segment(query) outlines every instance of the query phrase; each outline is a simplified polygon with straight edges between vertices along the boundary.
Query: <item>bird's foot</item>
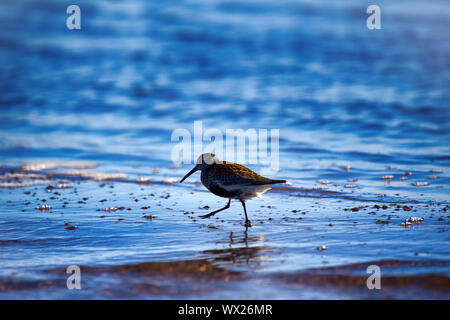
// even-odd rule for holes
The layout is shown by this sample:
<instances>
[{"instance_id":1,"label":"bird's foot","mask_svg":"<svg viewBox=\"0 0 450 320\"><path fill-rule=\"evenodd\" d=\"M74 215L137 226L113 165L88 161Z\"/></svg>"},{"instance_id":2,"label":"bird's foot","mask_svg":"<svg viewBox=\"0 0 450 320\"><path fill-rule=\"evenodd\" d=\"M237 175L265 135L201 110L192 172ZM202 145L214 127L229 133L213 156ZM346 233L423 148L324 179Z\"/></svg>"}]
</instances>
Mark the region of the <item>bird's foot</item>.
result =
<instances>
[{"instance_id":1,"label":"bird's foot","mask_svg":"<svg viewBox=\"0 0 450 320\"><path fill-rule=\"evenodd\" d=\"M245 225L247 227L251 227L252 226L250 220L246 220Z\"/></svg>"},{"instance_id":2,"label":"bird's foot","mask_svg":"<svg viewBox=\"0 0 450 320\"><path fill-rule=\"evenodd\" d=\"M204 215L199 216L199 218L200 218L204 219L209 218L215 214L215 212L211 212L211 213Z\"/></svg>"}]
</instances>

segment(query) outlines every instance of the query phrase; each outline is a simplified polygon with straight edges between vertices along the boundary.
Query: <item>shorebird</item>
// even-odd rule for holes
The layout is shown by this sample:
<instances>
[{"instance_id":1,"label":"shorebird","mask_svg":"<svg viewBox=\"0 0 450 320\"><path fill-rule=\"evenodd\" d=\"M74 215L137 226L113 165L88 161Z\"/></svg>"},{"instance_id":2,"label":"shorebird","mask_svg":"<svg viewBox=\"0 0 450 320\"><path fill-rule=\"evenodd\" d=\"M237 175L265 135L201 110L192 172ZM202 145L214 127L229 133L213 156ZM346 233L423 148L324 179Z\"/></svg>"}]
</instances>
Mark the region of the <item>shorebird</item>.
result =
<instances>
[{"instance_id":1,"label":"shorebird","mask_svg":"<svg viewBox=\"0 0 450 320\"><path fill-rule=\"evenodd\" d=\"M196 171L201 171L201 182L206 188L214 194L221 197L228 198L228 202L226 206L210 213L200 216L202 218L208 218L219 212L229 208L232 199L238 199L241 203L244 209L245 217L245 227L251 227L251 223L247 215L245 201L255 197L261 197L263 193L270 189L274 184L285 183L285 180L274 180L259 175L245 166L234 163L219 160L213 153L205 153L198 157L195 167L180 180L181 183Z\"/></svg>"}]
</instances>

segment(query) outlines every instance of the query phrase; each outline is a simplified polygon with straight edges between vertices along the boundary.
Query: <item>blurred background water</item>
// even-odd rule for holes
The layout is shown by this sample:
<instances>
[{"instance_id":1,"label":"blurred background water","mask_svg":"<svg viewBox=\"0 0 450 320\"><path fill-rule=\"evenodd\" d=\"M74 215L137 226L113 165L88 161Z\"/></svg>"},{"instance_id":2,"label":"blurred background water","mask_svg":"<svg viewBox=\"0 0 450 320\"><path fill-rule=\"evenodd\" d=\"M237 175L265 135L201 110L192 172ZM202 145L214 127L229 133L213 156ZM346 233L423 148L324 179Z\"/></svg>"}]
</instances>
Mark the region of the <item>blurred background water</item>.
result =
<instances>
[{"instance_id":1,"label":"blurred background water","mask_svg":"<svg viewBox=\"0 0 450 320\"><path fill-rule=\"evenodd\" d=\"M183 177L188 167L171 169L172 131L178 128L192 130L194 121L202 119L204 128L255 128L280 129L280 171L271 175L289 180L293 187L311 190L322 186L317 179L332 181L326 189L360 201L400 197L407 202L449 204L450 128L450 34L449 1L380 1L382 30L368 30L366 25L368 1L215 1L203 0L181 1L76 1L81 9L81 30L67 30L66 25L66 3L59 1L3 0L0 5L0 161L3 173L18 169L22 163L46 161L54 162L85 161L96 163L100 171L110 173L119 171L134 179L143 176L157 180ZM94 250L94 255L81 261L88 264L180 258L170 246L157 250L139 248L129 251L129 242L120 238L101 249L85 239L74 237L73 250ZM36 231L37 218L29 218L30 230L23 229L24 223L17 215L19 203L23 205L23 190L2 190L2 202L15 201L16 207L5 207L2 217L4 227L0 234L3 240L38 239L43 235ZM6 271L21 265L28 266L65 264L67 260L56 261L59 245L51 241L23 254L14 247L4 246L2 263ZM448 260L448 229L426 244L435 227L431 225L418 238L417 248L427 247L431 258ZM291 238L282 241L286 226L278 225L272 239L274 248L284 248L297 268L322 264L321 259L308 264L284 247L299 235L293 226ZM198 208L198 199L189 199L192 184L170 187L170 193L181 193L174 208L191 211ZM152 246L177 240L169 232L181 232L186 226L177 223L179 217L156 231L162 237ZM343 250L336 263L371 260L360 252ZM148 230L132 231L120 229L115 224L109 232L118 235L128 234L134 241L145 238ZM115 199L131 201L130 192L139 192L140 186L124 185ZM97 205L90 205L89 209L72 208L74 224ZM298 197L287 201L283 210L302 209ZM192 239L188 229L185 236L194 241L191 248L194 253L217 246L204 247ZM102 198L104 191L88 184L84 191ZM50 228L45 238L67 237ZM331 207L336 209L335 198L324 198ZM385 175L394 175L390 184L380 178ZM288 198L287 194L277 193L272 200ZM413 174L404 181L398 180L406 171ZM281 269L278 264L269 264L266 270ZM400 258L390 250L384 258ZM428 182L426 187L413 186L415 182ZM202 194L203 205L213 198ZM112 254L99 260L99 252ZM92 230L84 236L101 236ZM342 227L341 241L349 230ZM165 192L163 186L154 186L156 191ZM50 251L40 259L41 250ZM242 217L236 209L236 221ZM321 219L328 219L326 209Z\"/></svg>"}]
</instances>

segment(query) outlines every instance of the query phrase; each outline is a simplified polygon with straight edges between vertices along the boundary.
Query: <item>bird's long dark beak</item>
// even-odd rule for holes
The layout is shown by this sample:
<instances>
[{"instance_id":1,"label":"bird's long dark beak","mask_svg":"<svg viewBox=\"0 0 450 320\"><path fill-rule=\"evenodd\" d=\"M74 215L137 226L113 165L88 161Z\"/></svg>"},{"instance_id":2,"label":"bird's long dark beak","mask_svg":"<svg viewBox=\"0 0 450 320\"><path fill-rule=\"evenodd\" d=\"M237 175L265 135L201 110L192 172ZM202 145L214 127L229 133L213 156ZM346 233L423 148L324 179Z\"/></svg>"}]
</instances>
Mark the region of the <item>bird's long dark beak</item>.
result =
<instances>
[{"instance_id":1,"label":"bird's long dark beak","mask_svg":"<svg viewBox=\"0 0 450 320\"><path fill-rule=\"evenodd\" d=\"M199 166L197 164L193 169L186 174L180 181L180 183L181 183L192 174L197 171L199 170Z\"/></svg>"}]
</instances>

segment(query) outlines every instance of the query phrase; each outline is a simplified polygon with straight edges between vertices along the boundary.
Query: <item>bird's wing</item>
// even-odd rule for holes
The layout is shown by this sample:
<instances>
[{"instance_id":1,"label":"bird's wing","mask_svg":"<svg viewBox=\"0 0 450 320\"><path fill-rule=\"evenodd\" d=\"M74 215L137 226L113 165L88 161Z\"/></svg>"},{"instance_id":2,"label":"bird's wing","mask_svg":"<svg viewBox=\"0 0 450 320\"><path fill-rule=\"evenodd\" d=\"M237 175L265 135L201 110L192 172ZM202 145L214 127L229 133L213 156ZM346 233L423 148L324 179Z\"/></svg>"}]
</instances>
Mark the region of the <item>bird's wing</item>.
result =
<instances>
[{"instance_id":1,"label":"bird's wing","mask_svg":"<svg viewBox=\"0 0 450 320\"><path fill-rule=\"evenodd\" d=\"M225 163L223 164L218 164L214 165L211 171L217 184L223 188L228 189L232 186L241 186L256 185L273 184L278 182L261 176L249 169L244 166L237 164L229 164Z\"/></svg>"}]
</instances>

